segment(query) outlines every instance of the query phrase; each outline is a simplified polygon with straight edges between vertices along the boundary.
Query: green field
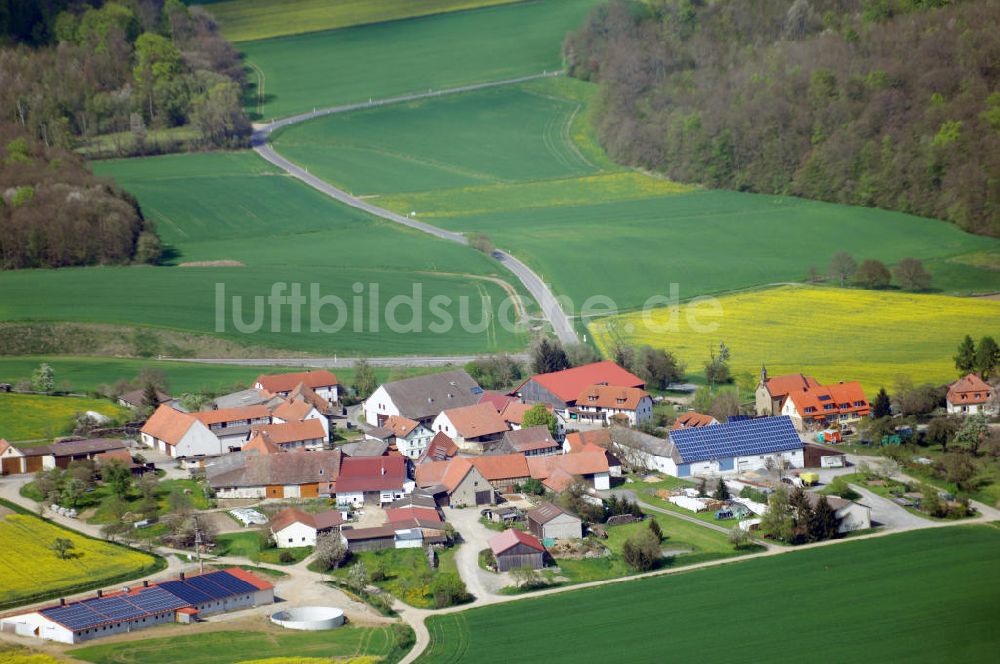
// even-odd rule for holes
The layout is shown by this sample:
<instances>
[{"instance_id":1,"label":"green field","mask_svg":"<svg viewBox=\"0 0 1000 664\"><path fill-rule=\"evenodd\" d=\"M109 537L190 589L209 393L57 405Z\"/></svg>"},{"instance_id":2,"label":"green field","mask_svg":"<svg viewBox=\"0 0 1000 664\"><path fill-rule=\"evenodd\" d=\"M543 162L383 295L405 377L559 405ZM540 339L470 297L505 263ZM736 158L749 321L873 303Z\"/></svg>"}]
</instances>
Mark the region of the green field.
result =
<instances>
[{"instance_id":1,"label":"green field","mask_svg":"<svg viewBox=\"0 0 1000 664\"><path fill-rule=\"evenodd\" d=\"M510 635L516 633L519 651L544 662L617 661L627 652L629 662L720 661L731 659L735 652L752 653L753 661L783 661L803 657L824 662L889 662L993 662L1000 643L1000 578L993 571L1000 562L1000 530L995 525L926 530L743 561L714 568L531 599L429 618L431 645L418 662L507 662ZM749 622L739 622L732 612L742 606L750 610Z\"/></svg>"},{"instance_id":2,"label":"green field","mask_svg":"<svg viewBox=\"0 0 1000 664\"><path fill-rule=\"evenodd\" d=\"M590 8L601 0L537 0L529 2L309 34L239 43L239 47L247 59L255 86L247 96L247 109L257 116L267 118L283 117L317 108L490 81L503 80L562 68L560 46L566 34L580 25Z\"/></svg>"},{"instance_id":3,"label":"green field","mask_svg":"<svg viewBox=\"0 0 1000 664\"><path fill-rule=\"evenodd\" d=\"M337 204L299 182L276 171L250 152L182 155L95 163L95 172L112 177L138 197L147 216L157 221L162 237L172 253L167 267L106 267L19 271L0 274L0 319L142 324L164 328L217 335L227 340L328 355L456 354L523 347L525 337L489 319L481 331L466 331L458 324L466 301L464 318L474 324L482 320L483 296L491 299L494 309L507 293L491 279L508 277L501 267L479 252L374 218ZM275 283L299 284L311 304L303 306L300 331L294 331L290 306L284 306L276 319L266 316L256 334L238 332L231 312L234 296L242 297L242 320L253 323L255 308L265 315L265 301ZM384 315L393 295L410 296L421 289L419 332L391 330ZM313 315L311 288L314 283L320 296L338 296L343 303L342 310L329 304L319 313L321 323L342 325L337 332L311 331ZM434 295L449 298L445 308L457 324L432 327L440 318L430 306ZM222 333L216 318L217 285L224 286L228 313L222 317ZM236 261L243 267L183 267L184 262ZM405 327L413 320L406 302L396 310L396 320ZM377 326L370 322L373 307Z\"/></svg>"},{"instance_id":4,"label":"green field","mask_svg":"<svg viewBox=\"0 0 1000 664\"><path fill-rule=\"evenodd\" d=\"M420 608L435 608L435 601L431 585L438 574L444 573L458 576L454 548L448 548L438 552L438 568L432 571L427 564L426 554L423 549L413 548L411 549L389 549L352 554L347 564L331 572L334 576L343 579L347 577L350 569L358 563L363 563L369 574L376 570L381 570L385 577L371 583L392 596L412 606Z\"/></svg>"},{"instance_id":5,"label":"green field","mask_svg":"<svg viewBox=\"0 0 1000 664\"><path fill-rule=\"evenodd\" d=\"M775 196L693 189L609 165L586 128L587 104L595 88L576 81L556 79L326 117L284 130L276 139L277 149L318 175L383 205L451 230L487 233L497 245L524 260L578 307L592 295L610 296L620 310L637 309L653 295L669 296L671 284L678 284L680 299L773 283L804 280L811 265L823 272L836 251L849 251L859 260L873 257L891 264L908 255L923 258L935 272L935 288L945 292L1000 290L1000 271L954 258L998 250L1000 240L966 234L950 224L900 213Z\"/></svg>"},{"instance_id":6,"label":"green field","mask_svg":"<svg viewBox=\"0 0 1000 664\"><path fill-rule=\"evenodd\" d=\"M233 664L238 662L280 657L289 658L303 657L338 658L373 657L390 664L399 660L403 654L396 645L399 634L405 635L409 628L400 626L370 627L345 627L331 631L317 632L294 632L272 627L261 618L260 629L253 631L218 631L90 646L67 651L73 657L98 664L173 664L180 661L189 664Z\"/></svg>"},{"instance_id":7,"label":"green field","mask_svg":"<svg viewBox=\"0 0 1000 664\"><path fill-rule=\"evenodd\" d=\"M26 394L0 393L0 437L12 442L24 440L44 440L48 442L54 437L72 432L74 415L86 411L95 411L112 418L122 417L126 411L107 400L82 397L62 397Z\"/></svg>"},{"instance_id":8,"label":"green field","mask_svg":"<svg viewBox=\"0 0 1000 664\"><path fill-rule=\"evenodd\" d=\"M281 549L274 547L262 548L260 539L255 531L228 533L220 535L216 538L217 546L212 554L220 556L241 556L253 562L262 562L270 564L292 564L297 563L306 558L313 550L312 546L285 548ZM284 562L279 557L285 551L291 556L291 560Z\"/></svg>"},{"instance_id":9,"label":"green field","mask_svg":"<svg viewBox=\"0 0 1000 664\"><path fill-rule=\"evenodd\" d=\"M0 357L0 383L15 383L29 376L42 362L47 363L54 369L57 385L64 385L68 391L81 392L93 391L105 386L111 386L120 379L134 380L143 369L159 370L167 377L170 394L199 393L215 394L241 386L247 387L261 374L305 371L304 367L250 366L193 363L189 362L95 357ZM380 383L392 378L446 370L433 367L392 368L376 367L374 371ZM354 368L332 369L342 385L350 385L354 376Z\"/></svg>"},{"instance_id":10,"label":"green field","mask_svg":"<svg viewBox=\"0 0 1000 664\"><path fill-rule=\"evenodd\" d=\"M695 374L701 374L710 348L723 339L732 352L731 367L737 377L749 375L753 384L763 363L772 375L803 372L825 383L853 380L859 381L871 399L881 386L891 390L898 376L907 376L915 383L945 384L957 378L953 360L955 349L966 333L976 338L995 333L1000 316L1000 301L894 292L816 287L787 286L724 296L717 300L719 316L712 316L707 306L693 304L673 309L665 308L604 318L590 324L588 329L598 347L606 351L618 342L663 347L675 354ZM703 331L688 321L715 326L712 331Z\"/></svg>"},{"instance_id":11,"label":"green field","mask_svg":"<svg viewBox=\"0 0 1000 664\"><path fill-rule=\"evenodd\" d=\"M37 601L63 593L70 594L117 581L123 581L154 572L165 566L162 560L135 550L87 537L26 513L16 513L0 503L0 559L4 572L0 577L0 608ZM66 559L60 559L49 546L58 538L68 538L74 545Z\"/></svg>"},{"instance_id":12,"label":"green field","mask_svg":"<svg viewBox=\"0 0 1000 664\"><path fill-rule=\"evenodd\" d=\"M500 4L508 4L519 0L381 0L376 3L369 0L241 0L186 0L186 4L204 5L217 21L227 39L236 42L348 27Z\"/></svg>"}]
</instances>

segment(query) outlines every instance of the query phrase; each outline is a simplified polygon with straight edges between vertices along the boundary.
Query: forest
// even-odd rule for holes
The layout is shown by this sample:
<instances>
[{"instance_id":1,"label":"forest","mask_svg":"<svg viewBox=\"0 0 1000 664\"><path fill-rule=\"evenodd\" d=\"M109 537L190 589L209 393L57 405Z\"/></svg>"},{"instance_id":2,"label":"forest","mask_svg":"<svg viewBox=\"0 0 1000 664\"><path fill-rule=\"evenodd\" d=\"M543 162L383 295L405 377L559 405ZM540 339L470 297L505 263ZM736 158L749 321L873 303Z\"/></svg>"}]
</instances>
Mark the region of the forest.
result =
<instances>
[{"instance_id":1,"label":"forest","mask_svg":"<svg viewBox=\"0 0 1000 664\"><path fill-rule=\"evenodd\" d=\"M155 263L161 255L160 242L151 223L145 220L135 199L109 182L93 176L79 155L64 149L44 144L11 123L0 127L0 269L55 267L98 264Z\"/></svg>"},{"instance_id":2,"label":"forest","mask_svg":"<svg viewBox=\"0 0 1000 664\"><path fill-rule=\"evenodd\" d=\"M971 232L1000 237L1000 29L1000 3L987 0L652 0L645 2L618 1L595 8L580 29L567 36L562 50L571 76L600 82L601 93L595 115L599 138L612 157L621 162L663 173L675 180L742 191L792 195L840 203L884 208L948 220Z\"/></svg>"},{"instance_id":3,"label":"forest","mask_svg":"<svg viewBox=\"0 0 1000 664\"><path fill-rule=\"evenodd\" d=\"M122 0L118 2L61 2L57 0L26 2L0 2L0 39L9 44L0 50L0 122L16 124L49 146L77 148L97 141L96 153L103 156L153 153L192 147L238 147L247 143L251 127L240 105L246 77L238 52L222 37L210 15L198 8L189 8L177 0ZM171 140L170 129L188 128L184 143Z\"/></svg>"}]
</instances>

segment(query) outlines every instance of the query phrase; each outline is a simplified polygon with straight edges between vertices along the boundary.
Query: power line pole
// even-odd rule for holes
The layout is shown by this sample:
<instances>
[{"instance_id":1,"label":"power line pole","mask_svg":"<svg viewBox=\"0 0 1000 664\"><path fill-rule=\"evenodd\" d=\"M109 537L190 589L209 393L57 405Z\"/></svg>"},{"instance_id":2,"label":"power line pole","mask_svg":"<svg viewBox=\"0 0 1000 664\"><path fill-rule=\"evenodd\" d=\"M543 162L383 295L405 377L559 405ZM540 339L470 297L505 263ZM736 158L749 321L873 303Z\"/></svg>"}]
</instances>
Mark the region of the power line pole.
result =
<instances>
[{"instance_id":1,"label":"power line pole","mask_svg":"<svg viewBox=\"0 0 1000 664\"><path fill-rule=\"evenodd\" d=\"M198 520L197 516L192 516L195 530L195 543L199 566L199 573L203 575L204 571L203 561L201 553L202 543L201 531L198 524Z\"/></svg>"}]
</instances>

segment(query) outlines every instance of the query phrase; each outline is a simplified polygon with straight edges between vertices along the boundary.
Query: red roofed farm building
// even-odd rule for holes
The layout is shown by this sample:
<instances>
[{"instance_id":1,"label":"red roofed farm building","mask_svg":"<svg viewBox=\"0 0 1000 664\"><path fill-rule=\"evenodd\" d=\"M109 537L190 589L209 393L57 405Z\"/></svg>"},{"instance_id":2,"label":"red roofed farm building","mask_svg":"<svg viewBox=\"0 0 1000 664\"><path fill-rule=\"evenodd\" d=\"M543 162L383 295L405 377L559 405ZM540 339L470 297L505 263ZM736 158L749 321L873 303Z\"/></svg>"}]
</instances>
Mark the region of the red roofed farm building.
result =
<instances>
[{"instance_id":1,"label":"red roofed farm building","mask_svg":"<svg viewBox=\"0 0 1000 664\"><path fill-rule=\"evenodd\" d=\"M555 372L536 375L526 380L511 392L527 403L546 403L552 405L560 416L568 420L577 420L578 416L571 411L571 407L577 404L577 400L583 391L594 386L611 386L643 389L645 385L643 380L611 361L603 361Z\"/></svg>"}]
</instances>

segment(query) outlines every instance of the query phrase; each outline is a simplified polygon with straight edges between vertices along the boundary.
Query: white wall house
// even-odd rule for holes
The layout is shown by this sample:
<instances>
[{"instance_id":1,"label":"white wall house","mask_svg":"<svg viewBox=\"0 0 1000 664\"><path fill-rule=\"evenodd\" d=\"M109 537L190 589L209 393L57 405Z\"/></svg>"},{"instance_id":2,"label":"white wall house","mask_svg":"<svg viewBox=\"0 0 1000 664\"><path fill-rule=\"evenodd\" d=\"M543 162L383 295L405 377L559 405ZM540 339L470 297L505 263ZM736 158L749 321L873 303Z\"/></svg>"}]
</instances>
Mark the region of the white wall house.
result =
<instances>
[{"instance_id":1,"label":"white wall house","mask_svg":"<svg viewBox=\"0 0 1000 664\"><path fill-rule=\"evenodd\" d=\"M273 423L288 423L298 421L302 421L315 420L320 422L323 427L325 438L329 440L329 418L313 406L302 402L295 402L304 404L302 408L304 414L297 414L296 417L290 417L288 411L279 407L272 412L271 419ZM308 405L308 411L304 408Z\"/></svg>"},{"instance_id":2,"label":"white wall house","mask_svg":"<svg viewBox=\"0 0 1000 664\"><path fill-rule=\"evenodd\" d=\"M435 433L429 428L422 425L419 425L404 437L396 436L396 446L398 451L404 456L411 459L415 459L419 458L429 445Z\"/></svg>"},{"instance_id":3,"label":"white wall house","mask_svg":"<svg viewBox=\"0 0 1000 664\"><path fill-rule=\"evenodd\" d=\"M223 453L223 447L218 437L205 425L189 414L180 412L166 405L161 405L141 429L140 435L141 441L147 446L175 458L184 458L210 456Z\"/></svg>"},{"instance_id":4,"label":"white wall house","mask_svg":"<svg viewBox=\"0 0 1000 664\"><path fill-rule=\"evenodd\" d=\"M394 404L392 399L384 385L378 387L374 393L365 401L363 406L365 415L365 419L368 424L374 426L379 426L385 422L390 416L398 416L401 414L399 408Z\"/></svg>"}]
</instances>

